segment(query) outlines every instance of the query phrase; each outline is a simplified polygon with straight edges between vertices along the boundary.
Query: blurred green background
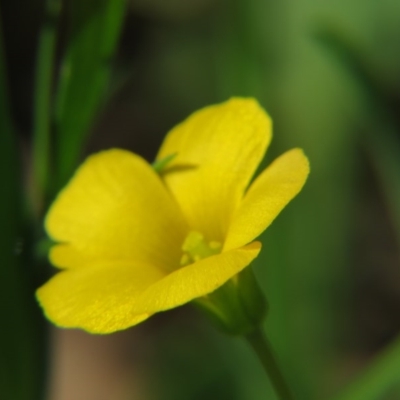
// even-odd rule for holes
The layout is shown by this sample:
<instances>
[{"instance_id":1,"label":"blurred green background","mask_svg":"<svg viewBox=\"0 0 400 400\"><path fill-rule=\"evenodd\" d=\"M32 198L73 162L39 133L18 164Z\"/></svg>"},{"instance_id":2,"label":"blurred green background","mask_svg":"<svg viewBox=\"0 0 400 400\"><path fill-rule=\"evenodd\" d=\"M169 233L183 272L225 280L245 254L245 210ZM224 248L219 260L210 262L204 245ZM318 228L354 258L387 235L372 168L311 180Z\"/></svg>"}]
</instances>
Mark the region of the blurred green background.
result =
<instances>
[{"instance_id":1,"label":"blurred green background","mask_svg":"<svg viewBox=\"0 0 400 400\"><path fill-rule=\"evenodd\" d=\"M99 400L275 399L270 386L255 356L241 339L226 338L214 330L189 306L158 315L132 330L105 337L94 337L76 332L60 332L49 328L35 302L33 291L53 273L45 259L47 244L41 221L52 199L87 154L111 147L125 147L152 160L166 132L196 109L235 96L256 96L274 120L274 140L264 165L293 146L303 148L310 159L312 171L306 187L262 236L263 251L253 266L271 305L265 327L297 399L400 399L400 344L396 338L400 329L400 1L390 0L339 0L331 2L312 0L134 0L0 1L1 22L0 79L0 170L2 185L0 200L0 391L4 399ZM115 373L104 372L102 365L109 365Z\"/></svg>"}]
</instances>

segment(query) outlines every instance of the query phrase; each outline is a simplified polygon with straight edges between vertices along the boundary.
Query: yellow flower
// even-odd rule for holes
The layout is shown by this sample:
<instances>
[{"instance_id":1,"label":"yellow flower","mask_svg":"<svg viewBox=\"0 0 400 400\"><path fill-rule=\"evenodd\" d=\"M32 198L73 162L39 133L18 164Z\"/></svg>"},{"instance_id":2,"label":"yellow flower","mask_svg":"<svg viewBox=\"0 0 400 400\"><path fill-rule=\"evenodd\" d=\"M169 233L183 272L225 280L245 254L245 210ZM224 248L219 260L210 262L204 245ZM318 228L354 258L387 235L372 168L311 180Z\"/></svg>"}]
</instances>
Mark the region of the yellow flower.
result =
<instances>
[{"instance_id":1,"label":"yellow flower","mask_svg":"<svg viewBox=\"0 0 400 400\"><path fill-rule=\"evenodd\" d=\"M157 156L157 160L171 158L160 174L139 156L124 150L115 149L98 153L88 158L57 198L47 214L45 225L49 236L58 243L50 251L50 261L62 270L37 291L37 296L48 318L57 325L64 327L78 327L94 333L108 333L127 328L140 322L158 312L176 307L212 292L244 269L259 253L262 244L252 241L266 229L288 202L301 190L309 171L308 160L299 148L289 151L277 159L249 185L250 180L262 159L271 139L271 121L255 100L235 98L219 105L210 106L196 112L169 132Z\"/></svg>"}]
</instances>

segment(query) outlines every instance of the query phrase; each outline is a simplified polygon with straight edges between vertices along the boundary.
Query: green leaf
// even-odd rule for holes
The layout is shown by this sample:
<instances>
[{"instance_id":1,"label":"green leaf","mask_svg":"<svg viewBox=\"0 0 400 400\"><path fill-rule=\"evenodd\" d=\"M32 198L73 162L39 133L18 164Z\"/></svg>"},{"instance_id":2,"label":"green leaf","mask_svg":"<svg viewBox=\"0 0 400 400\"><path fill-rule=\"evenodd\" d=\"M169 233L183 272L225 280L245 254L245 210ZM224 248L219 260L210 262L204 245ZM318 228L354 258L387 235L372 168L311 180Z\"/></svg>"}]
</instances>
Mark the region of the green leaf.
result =
<instances>
[{"instance_id":1,"label":"green leaf","mask_svg":"<svg viewBox=\"0 0 400 400\"><path fill-rule=\"evenodd\" d=\"M56 159L57 177L56 182L57 190L69 178L77 163L85 139L104 100L111 69L111 63L121 28L125 7L125 0L72 0L68 5L70 29L70 33L64 58L61 67L56 98L55 122L56 134Z\"/></svg>"}]
</instances>

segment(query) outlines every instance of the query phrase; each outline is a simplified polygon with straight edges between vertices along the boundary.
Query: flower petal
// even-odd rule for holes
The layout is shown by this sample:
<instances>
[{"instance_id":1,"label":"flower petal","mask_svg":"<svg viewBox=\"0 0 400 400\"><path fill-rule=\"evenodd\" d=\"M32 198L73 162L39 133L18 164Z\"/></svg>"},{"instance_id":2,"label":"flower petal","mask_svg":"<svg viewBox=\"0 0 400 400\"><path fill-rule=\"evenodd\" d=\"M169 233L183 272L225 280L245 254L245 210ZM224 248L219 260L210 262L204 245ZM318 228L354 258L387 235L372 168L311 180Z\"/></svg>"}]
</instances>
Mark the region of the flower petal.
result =
<instances>
[{"instance_id":1,"label":"flower petal","mask_svg":"<svg viewBox=\"0 0 400 400\"><path fill-rule=\"evenodd\" d=\"M160 178L142 158L127 151L114 149L102 152L88 158L53 204L46 218L46 227L49 234L54 240L62 243L53 249L50 256L53 263L60 267L70 268L107 260L133 260L138 263L148 263L170 271L178 266L181 255L181 245L187 232L186 224L178 207Z\"/></svg>"},{"instance_id":2,"label":"flower petal","mask_svg":"<svg viewBox=\"0 0 400 400\"><path fill-rule=\"evenodd\" d=\"M250 187L232 220L224 246L224 250L228 250L242 246L250 242L264 231L272 222L280 212L289 202L293 198L297 195L303 186L309 173L309 165L308 160L300 149L294 149L285 153L277 159L265 170L257 178Z\"/></svg>"},{"instance_id":3,"label":"flower petal","mask_svg":"<svg viewBox=\"0 0 400 400\"><path fill-rule=\"evenodd\" d=\"M135 301L137 294L142 292L147 287L163 277L163 273L157 268L147 265L118 262L116 263L103 263L64 271L57 274L37 291L37 297L46 315L52 322L61 327L76 328L81 328L93 333L109 333L127 328L140 322L149 317L150 313L136 314L135 309Z\"/></svg>"},{"instance_id":4,"label":"flower petal","mask_svg":"<svg viewBox=\"0 0 400 400\"><path fill-rule=\"evenodd\" d=\"M261 248L260 242L254 242L246 246L206 258L175 271L162 279L156 282L140 295L136 300L135 309L138 314L153 313L173 308L186 303L194 299L208 294L212 292L249 265L254 258L256 258Z\"/></svg>"},{"instance_id":5,"label":"flower petal","mask_svg":"<svg viewBox=\"0 0 400 400\"><path fill-rule=\"evenodd\" d=\"M61 327L76 328L81 328L93 333L109 333L128 328L144 320L156 312L174 308L211 292L216 289L247 266L259 253L261 246L260 242L254 242L242 248L233 250L210 257L180 269L168 275L163 274L159 269L150 265L121 262L111 263L103 263L64 271L57 274L37 291L37 297L46 315L52 322Z\"/></svg>"},{"instance_id":6,"label":"flower petal","mask_svg":"<svg viewBox=\"0 0 400 400\"><path fill-rule=\"evenodd\" d=\"M232 215L240 200L246 187L262 158L271 139L271 121L265 112L254 99L234 98L224 103L208 107L194 113L189 118L169 132L156 159L161 160L173 154L177 154L164 171L164 179L178 202L192 229L203 233L208 240L223 241Z\"/></svg>"}]
</instances>

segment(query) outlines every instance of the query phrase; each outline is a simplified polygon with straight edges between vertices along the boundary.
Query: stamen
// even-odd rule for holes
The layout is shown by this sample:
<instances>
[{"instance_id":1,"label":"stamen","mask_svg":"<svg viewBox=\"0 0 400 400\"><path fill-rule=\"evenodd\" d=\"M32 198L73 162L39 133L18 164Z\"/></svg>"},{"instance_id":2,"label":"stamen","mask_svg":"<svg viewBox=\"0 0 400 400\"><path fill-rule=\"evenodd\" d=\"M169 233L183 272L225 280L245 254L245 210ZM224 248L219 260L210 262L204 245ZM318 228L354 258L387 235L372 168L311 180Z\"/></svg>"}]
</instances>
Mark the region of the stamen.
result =
<instances>
[{"instance_id":1,"label":"stamen","mask_svg":"<svg viewBox=\"0 0 400 400\"><path fill-rule=\"evenodd\" d=\"M200 233L196 231L191 231L187 236L182 246L183 255L180 262L182 266L185 266L192 263L200 260L207 257L217 254L221 251L222 245L221 243L216 241L206 242L204 236Z\"/></svg>"}]
</instances>

